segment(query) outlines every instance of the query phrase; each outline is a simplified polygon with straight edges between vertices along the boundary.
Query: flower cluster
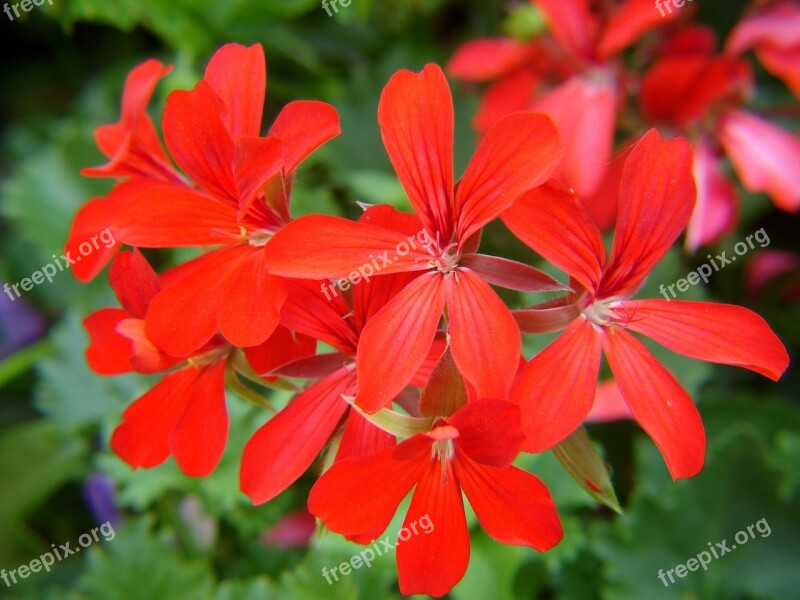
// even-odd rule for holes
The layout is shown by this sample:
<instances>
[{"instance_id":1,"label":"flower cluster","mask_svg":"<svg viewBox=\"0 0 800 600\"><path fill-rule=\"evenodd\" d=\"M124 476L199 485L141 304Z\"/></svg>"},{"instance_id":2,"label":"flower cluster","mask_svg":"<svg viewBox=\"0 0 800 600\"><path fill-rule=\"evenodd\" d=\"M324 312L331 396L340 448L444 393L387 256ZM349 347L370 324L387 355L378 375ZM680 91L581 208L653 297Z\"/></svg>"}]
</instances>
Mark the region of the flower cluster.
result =
<instances>
[{"instance_id":1,"label":"flower cluster","mask_svg":"<svg viewBox=\"0 0 800 600\"><path fill-rule=\"evenodd\" d=\"M377 112L384 145L414 211L404 214L385 204L368 207L357 222L325 215L291 216L290 204L296 172L309 155L341 132L336 109L322 102L298 101L286 105L263 136L261 123L266 85L266 65L262 47L228 44L215 53L194 89L170 93L163 114L164 149L146 109L156 85L170 69L152 59L135 68L126 80L120 121L98 128L96 140L108 163L83 171L86 176L115 178L117 186L105 197L90 200L76 215L66 248L76 247L90 234L109 227L117 243L75 266L76 277L89 281L110 262L109 279L122 307L100 309L84 321L91 338L87 360L98 374L161 373L161 380L127 409L111 438L111 448L132 467L155 467L172 456L186 475L204 476L215 470L228 437L226 387L263 404L258 389L288 381L308 381L283 410L268 416L243 449L240 487L256 504L269 501L288 488L322 456L325 468L308 496L309 509L330 529L362 544L377 540L412 489L406 524L427 514L436 528L397 547L400 591L443 596L463 577L470 556L462 490L486 532L499 542L549 550L564 535L553 501L541 480L512 464L520 453L556 449L567 456L582 443L581 425L592 408L601 358L604 354L635 419L657 444L674 478L694 476L704 464L705 436L699 413L683 388L631 332L639 333L691 358L743 367L777 380L788 366L787 351L763 319L745 308L711 303L634 299L648 274L689 223L697 199L692 146L682 138L666 140L652 128L631 145L618 175L616 229L609 257L598 229L574 191L595 184L610 148L575 146L571 138L582 135L543 113L524 109L492 120L462 177L456 181L453 163L454 110L449 86L439 66L395 73L383 90ZM500 218L516 237L570 277L565 284L528 265L479 252L483 227ZM554 29L585 60L610 61L637 32L596 24L587 29ZM618 105L613 76L578 74L560 94L591 95L610 110ZM194 259L157 273L140 249L198 247ZM493 287L558 296L526 309L509 309ZM604 487L602 462L571 460L577 478L597 493ZM522 334L564 331L530 362L522 358ZM391 256L369 278L351 276L380 256ZM722 117L737 123L756 118L733 111ZM565 104L579 122L592 111ZM333 295L330 282L350 280Z\"/></svg>"}]
</instances>

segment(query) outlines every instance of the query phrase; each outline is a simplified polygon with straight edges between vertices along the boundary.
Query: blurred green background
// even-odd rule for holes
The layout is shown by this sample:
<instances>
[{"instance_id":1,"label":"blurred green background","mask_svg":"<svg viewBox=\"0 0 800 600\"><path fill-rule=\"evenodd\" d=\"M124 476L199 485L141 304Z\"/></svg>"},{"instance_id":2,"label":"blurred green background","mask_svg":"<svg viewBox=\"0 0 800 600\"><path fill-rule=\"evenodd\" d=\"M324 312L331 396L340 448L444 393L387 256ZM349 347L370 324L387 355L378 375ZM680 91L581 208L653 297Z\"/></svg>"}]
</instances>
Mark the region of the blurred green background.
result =
<instances>
[{"instance_id":1,"label":"blurred green background","mask_svg":"<svg viewBox=\"0 0 800 600\"><path fill-rule=\"evenodd\" d=\"M113 182L80 178L79 168L105 162L91 140L95 126L117 120L121 88L128 70L150 56L176 66L157 91L151 110L157 122L168 91L193 86L214 49L226 41L264 44L268 59L267 123L289 99L319 99L332 103L341 114L343 135L314 155L301 170L293 200L294 215L318 212L354 216L358 201L406 204L381 145L375 114L381 88L395 70L445 62L456 46L472 37L502 32L510 4L480 0L356 0L329 18L317 0L258 1L160 0L55 0L13 21L0 20L6 51L2 63L0 222L0 280L14 283L29 275L61 252L72 215L86 199L108 192ZM344 599L398 598L394 557L384 557L329 587L320 571L348 559L360 549L329 533L313 539L310 547L284 548L269 545L263 536L286 514L303 505L313 474L267 505L254 508L238 489L238 466L243 444L268 414L230 393L231 435L223 462L212 476L201 480L184 477L171 460L157 469L134 473L108 450L108 439L124 408L153 383L142 375L105 378L90 373L82 356L88 341L80 321L94 309L115 304L104 274L85 287L65 273L16 302L0 300L0 569L12 570L107 521L114 523L115 535L9 587L0 580L0 597L22 599ZM629 421L588 427L603 448L625 513L620 517L592 502L549 455L522 458L519 463L541 476L556 498L565 526L565 539L549 554L494 543L476 525L474 517L471 563L465 579L448 595L454 599L790 599L800 591L800 379L794 368L777 385L743 370L694 362L658 349L657 353L697 400L709 435L706 469L694 479L673 483L651 441ZM748 305L764 315L796 356L800 331L800 305L785 301L775 285L756 302L744 293L742 260L714 277L706 289L693 288L694 297ZM798 249L799 217L777 212L765 198L745 196L740 230L719 245L721 252L762 226L771 237L771 249ZM764 518L771 531L665 589L657 574L689 559ZM469 123L477 105L476 90L454 84L457 121L457 161L462 169L476 144ZM673 282L706 260L672 250L640 296L657 297L657 282ZM538 259L496 224L484 235L488 250L534 262ZM725 34L743 3L705 2L700 16ZM525 340L528 357L548 341L539 338ZM520 307L527 299L508 295L509 302ZM275 393L276 405L287 401L285 393Z\"/></svg>"}]
</instances>

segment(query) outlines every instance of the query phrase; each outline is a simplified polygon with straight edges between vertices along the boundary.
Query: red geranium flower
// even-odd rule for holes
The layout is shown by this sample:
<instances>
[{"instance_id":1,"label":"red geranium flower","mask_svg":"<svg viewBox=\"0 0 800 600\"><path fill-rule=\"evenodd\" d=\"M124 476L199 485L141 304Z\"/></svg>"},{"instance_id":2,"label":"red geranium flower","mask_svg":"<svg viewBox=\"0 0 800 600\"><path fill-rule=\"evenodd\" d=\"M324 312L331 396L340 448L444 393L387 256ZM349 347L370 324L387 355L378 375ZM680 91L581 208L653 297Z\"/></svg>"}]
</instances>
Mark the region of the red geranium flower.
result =
<instances>
[{"instance_id":1,"label":"red geranium flower","mask_svg":"<svg viewBox=\"0 0 800 600\"><path fill-rule=\"evenodd\" d=\"M385 530L404 497L415 488L403 525L408 528L427 516L432 526L429 532L420 531L397 544L397 563L401 593L443 596L464 576L469 560L469 536L462 498L463 490L483 528L496 541L511 545L527 545L544 552L562 540L563 532L555 506L545 485L533 475L511 465L519 452L524 436L521 430L519 408L507 401L484 399L467 404L450 417L437 421L428 434L419 434L390 449L337 462L316 483L309 496L309 510L334 531L346 535Z\"/></svg>"},{"instance_id":2,"label":"red geranium flower","mask_svg":"<svg viewBox=\"0 0 800 600\"><path fill-rule=\"evenodd\" d=\"M517 370L522 345L518 328L508 309L488 283L526 291L561 290L564 286L535 269L509 260L476 254L481 228L495 218L524 191L545 182L561 155L556 130L546 116L521 112L501 120L484 137L459 184L453 185L453 106L449 88L440 67L429 65L419 74L401 70L392 77L380 97L379 118L383 139L391 160L418 216L421 244L412 248L406 235L372 225L323 216L307 216L286 226L270 243L269 271L276 275L308 279L347 278L361 265L377 264L380 274L407 271L423 272L366 324L359 344L356 365L359 383L356 403L370 414L387 405L410 381L426 357L446 305L453 356L459 368L480 397L505 397Z\"/></svg>"},{"instance_id":3,"label":"red geranium flower","mask_svg":"<svg viewBox=\"0 0 800 600\"><path fill-rule=\"evenodd\" d=\"M623 395L635 418L659 447L674 478L693 476L704 463L705 435L699 413L683 388L627 329L642 333L672 350L697 359L743 367L777 380L789 365L788 353L764 320L754 313L738 306L699 302L631 299L650 272L685 227L693 209L695 191L691 167L691 149L684 140L665 141L652 129L632 151L624 167L614 245L608 262L601 236L572 194L544 188L527 193L502 217L511 230L541 255L570 274L579 289L556 308L552 302L547 312L557 311L568 327L556 340L523 368L510 396L522 406L526 451L539 452L561 441L583 421L591 410L602 351L606 356ZM536 311L524 311L534 320Z\"/></svg>"}]
</instances>

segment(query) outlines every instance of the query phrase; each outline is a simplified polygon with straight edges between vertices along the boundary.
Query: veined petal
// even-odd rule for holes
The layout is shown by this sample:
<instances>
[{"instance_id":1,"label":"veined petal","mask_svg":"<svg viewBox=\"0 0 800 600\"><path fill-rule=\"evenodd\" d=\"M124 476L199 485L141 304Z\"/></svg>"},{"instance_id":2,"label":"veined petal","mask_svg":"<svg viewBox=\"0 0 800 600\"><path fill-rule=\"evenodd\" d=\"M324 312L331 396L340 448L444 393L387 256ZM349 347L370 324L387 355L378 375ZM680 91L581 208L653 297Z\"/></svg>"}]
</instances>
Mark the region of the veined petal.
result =
<instances>
[{"instance_id":1,"label":"veined petal","mask_svg":"<svg viewBox=\"0 0 800 600\"><path fill-rule=\"evenodd\" d=\"M556 545L563 538L563 530L555 504L546 486L535 476L514 466L496 467L477 463L468 456L458 454L454 463L456 475L482 527L493 540L510 545L527 545L543 553Z\"/></svg>"},{"instance_id":2,"label":"veined petal","mask_svg":"<svg viewBox=\"0 0 800 600\"><path fill-rule=\"evenodd\" d=\"M317 343L315 339L290 330L282 326L278 326L270 337L263 343L257 346L245 348L245 355L248 362L255 372L261 375L266 375L283 366L315 356Z\"/></svg>"},{"instance_id":3,"label":"veined petal","mask_svg":"<svg viewBox=\"0 0 800 600\"><path fill-rule=\"evenodd\" d=\"M654 441L664 457L671 475L675 479L695 476L701 469L704 462L706 441L704 429L700 415L690 397L675 379L638 340L624 330L616 329L611 332L602 334L601 339L604 351L619 387L636 420Z\"/></svg>"},{"instance_id":4,"label":"veined petal","mask_svg":"<svg viewBox=\"0 0 800 600\"><path fill-rule=\"evenodd\" d=\"M399 504L418 481L425 464L429 459L426 455L413 461L393 458L394 448L354 457L335 462L320 478L309 493L308 504L309 510L331 530L344 535L352 535L380 530L385 530L395 513Z\"/></svg>"},{"instance_id":5,"label":"veined petal","mask_svg":"<svg viewBox=\"0 0 800 600\"><path fill-rule=\"evenodd\" d=\"M256 504L261 504L270 500L286 489L308 469L330 438L348 408L348 404L341 396L355 381L352 370L344 368L328 376L301 393L257 431L244 447L240 475L240 488Z\"/></svg>"},{"instance_id":6,"label":"veined petal","mask_svg":"<svg viewBox=\"0 0 800 600\"><path fill-rule=\"evenodd\" d=\"M120 215L117 233L119 240L129 245L146 248L161 248L215 245L235 243L241 235L237 222L237 210L233 207L187 187L165 186L146 191L126 204Z\"/></svg>"},{"instance_id":7,"label":"veined petal","mask_svg":"<svg viewBox=\"0 0 800 600\"><path fill-rule=\"evenodd\" d=\"M539 254L576 279L588 290L597 290L605 260L605 248L599 232L575 196L566 191L547 185L531 190L522 195L502 216L503 221L516 236Z\"/></svg>"},{"instance_id":8,"label":"veined petal","mask_svg":"<svg viewBox=\"0 0 800 600\"><path fill-rule=\"evenodd\" d=\"M279 113L269 131L269 135L278 137L283 144L284 152L284 172L288 175L294 172L301 163L317 149L341 133L338 114L334 107L326 103L317 101L295 101L287 104Z\"/></svg>"},{"instance_id":9,"label":"veined petal","mask_svg":"<svg viewBox=\"0 0 800 600\"><path fill-rule=\"evenodd\" d=\"M267 245L269 273L286 277L304 279L345 279L360 269L369 276L380 274L429 269L427 262L431 257L419 243L417 249L411 249L408 237L395 231L325 215L309 215L291 222L278 232ZM399 244L405 244L410 251L402 256L397 251Z\"/></svg>"},{"instance_id":10,"label":"veined petal","mask_svg":"<svg viewBox=\"0 0 800 600\"><path fill-rule=\"evenodd\" d=\"M629 328L653 339L671 350L696 359L746 368L777 381L789 366L789 357L785 347L763 318L746 308L725 304L684 301L668 301L656 299L624 302L624 310L633 317L628 324Z\"/></svg>"},{"instance_id":11,"label":"veined petal","mask_svg":"<svg viewBox=\"0 0 800 600\"><path fill-rule=\"evenodd\" d=\"M453 230L455 214L453 203L454 172L453 167L454 117L451 93L443 72L438 66L429 63L420 74L402 69L394 74L383 90L379 104L378 115L383 141L390 159L412 205L431 234L439 233L443 241L449 241Z\"/></svg>"},{"instance_id":12,"label":"veined petal","mask_svg":"<svg viewBox=\"0 0 800 600\"><path fill-rule=\"evenodd\" d=\"M234 137L259 136L266 91L266 62L263 47L259 43L248 47L239 44L229 43L217 50L211 58L205 70L204 78L225 106L225 125Z\"/></svg>"},{"instance_id":13,"label":"veined petal","mask_svg":"<svg viewBox=\"0 0 800 600\"><path fill-rule=\"evenodd\" d=\"M283 166L283 147L281 142L278 138L238 137L235 146L234 173L238 190L239 211L238 218L242 219L256 199L261 196L268 181L279 174Z\"/></svg>"},{"instance_id":14,"label":"veined petal","mask_svg":"<svg viewBox=\"0 0 800 600\"><path fill-rule=\"evenodd\" d=\"M466 254L461 257L459 264L476 272L488 283L509 289L533 292L542 292L565 291L571 289L545 273L526 264L499 257L480 254Z\"/></svg>"},{"instance_id":15,"label":"veined petal","mask_svg":"<svg viewBox=\"0 0 800 600\"><path fill-rule=\"evenodd\" d=\"M186 393L191 396L186 408L169 437L170 449L182 471L189 476L203 477L211 473L215 468L223 453L228 438L228 418L225 403L225 385L224 378L226 361L220 361L201 370L198 376Z\"/></svg>"},{"instance_id":16,"label":"veined petal","mask_svg":"<svg viewBox=\"0 0 800 600\"><path fill-rule=\"evenodd\" d=\"M454 359L464 377L475 389L479 397L505 398L517 371L521 353L521 335L511 312L493 290L475 273L468 269L460 268L445 279L451 346Z\"/></svg>"},{"instance_id":17,"label":"veined petal","mask_svg":"<svg viewBox=\"0 0 800 600\"><path fill-rule=\"evenodd\" d=\"M366 412L371 414L388 405L414 377L427 357L445 304L445 295L441 274L434 272L423 274L412 282L380 311L372 317L363 329L358 346L356 362L358 373L358 387L355 403Z\"/></svg>"},{"instance_id":18,"label":"veined petal","mask_svg":"<svg viewBox=\"0 0 800 600\"><path fill-rule=\"evenodd\" d=\"M162 289L158 276L137 248L132 252L124 252L117 255L109 271L109 281L120 303L131 316L140 319L144 319L151 300Z\"/></svg>"},{"instance_id":19,"label":"veined petal","mask_svg":"<svg viewBox=\"0 0 800 600\"><path fill-rule=\"evenodd\" d=\"M447 425L457 428L459 435L453 442L460 453L479 463L499 467L506 467L516 458L525 439L521 424L521 413L518 406L505 400L487 399L480 399L467 404L446 420Z\"/></svg>"},{"instance_id":20,"label":"veined petal","mask_svg":"<svg viewBox=\"0 0 800 600\"><path fill-rule=\"evenodd\" d=\"M600 365L601 351L599 338L592 324L582 317L577 317L557 339L530 361L521 371L512 388L509 398L522 408L522 425L527 438L522 448L528 452L543 452L564 439L579 427L591 410Z\"/></svg>"},{"instance_id":21,"label":"veined petal","mask_svg":"<svg viewBox=\"0 0 800 600\"><path fill-rule=\"evenodd\" d=\"M527 190L542 184L549 178L563 155L563 148L553 122L545 115L527 112L522 112L506 116L490 128L480 143L459 184L456 195L458 226L458 240L463 242L511 205L518 196Z\"/></svg>"},{"instance_id":22,"label":"veined petal","mask_svg":"<svg viewBox=\"0 0 800 600\"><path fill-rule=\"evenodd\" d=\"M204 190L221 200L236 200L237 190L233 175L234 153L234 140L222 118L227 108L206 80L201 80L192 91L174 91L168 98L165 106L162 125L166 144L176 163Z\"/></svg>"},{"instance_id":23,"label":"veined petal","mask_svg":"<svg viewBox=\"0 0 800 600\"><path fill-rule=\"evenodd\" d=\"M403 595L422 594L439 597L447 593L463 576L469 563L470 545L469 532L467 527L460 486L450 460L442 464L429 458L413 495L403 526L411 533L411 524L419 524L422 519L432 525L429 532L420 531L406 540L398 541L397 550L397 565L400 591Z\"/></svg>"},{"instance_id":24,"label":"veined petal","mask_svg":"<svg viewBox=\"0 0 800 600\"><path fill-rule=\"evenodd\" d=\"M626 161L623 171L616 228L612 254L598 295L605 298L631 293L640 287L645 278L686 226L693 210L696 197L696 189L693 175L691 146L682 138L664 141L656 129L651 129L634 148Z\"/></svg>"},{"instance_id":25,"label":"veined petal","mask_svg":"<svg viewBox=\"0 0 800 600\"><path fill-rule=\"evenodd\" d=\"M348 412L344 428L335 459L337 461L360 455L365 455L393 448L395 444L395 437L366 420L358 411L353 410Z\"/></svg>"}]
</instances>

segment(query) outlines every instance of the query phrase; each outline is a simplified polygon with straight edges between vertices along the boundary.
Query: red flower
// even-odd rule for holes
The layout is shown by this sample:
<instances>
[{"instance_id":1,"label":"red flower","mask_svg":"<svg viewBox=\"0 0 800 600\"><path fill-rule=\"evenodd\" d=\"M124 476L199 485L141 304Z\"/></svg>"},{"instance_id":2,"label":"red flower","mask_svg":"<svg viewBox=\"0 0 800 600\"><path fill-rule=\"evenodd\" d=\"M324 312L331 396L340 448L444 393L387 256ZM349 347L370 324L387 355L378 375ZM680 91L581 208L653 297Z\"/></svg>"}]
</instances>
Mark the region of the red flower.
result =
<instances>
[{"instance_id":1,"label":"red flower","mask_svg":"<svg viewBox=\"0 0 800 600\"><path fill-rule=\"evenodd\" d=\"M364 326L356 362L359 383L356 403L370 414L387 405L409 382L426 357L446 305L453 356L460 370L481 397L505 397L516 373L521 347L519 331L508 309L488 283L521 290L536 291L565 289L558 282L527 266L512 261L476 254L480 230L526 190L546 181L561 153L558 138L550 120L540 114L518 113L501 120L486 134L459 184L453 185L453 108L451 94L441 69L430 64L419 75L405 70L395 74L384 90L379 105L379 120L386 149L419 219L420 245L412 248L406 235L364 223L354 223L333 217L309 216L290 224L277 234L269 246L269 271L277 275L307 279L348 278L362 265L376 264L381 274L408 271L422 272ZM382 256L383 266L377 263L375 256Z\"/></svg>"},{"instance_id":2,"label":"red flower","mask_svg":"<svg viewBox=\"0 0 800 600\"><path fill-rule=\"evenodd\" d=\"M575 315L561 335L522 370L510 397L522 406L526 451L539 452L561 441L585 419L592 406L602 349L634 417L661 449L673 478L693 476L704 462L705 436L699 413L683 388L627 329L642 333L672 350L697 359L744 367L777 380L788 366L787 351L763 319L747 309L730 305L697 302L631 299L648 274L685 227L693 208L695 193L691 169L691 150L684 140L663 141L655 130L651 130L632 151L624 167L614 245L608 262L599 233L572 195L543 188L527 193L502 217L512 231L544 257L567 272L581 288L559 309L561 316Z\"/></svg>"},{"instance_id":3,"label":"red flower","mask_svg":"<svg viewBox=\"0 0 800 600\"><path fill-rule=\"evenodd\" d=\"M294 173L299 164L313 151L339 133L338 115L331 106L318 102L292 102L281 111L265 139L259 136L266 82L264 53L260 46L244 47L230 43L219 50L210 61L203 80L190 92L176 91L168 97L163 124L166 144L177 164L203 189L197 190L181 185L164 185L139 195L123 207L116 233L120 241L138 247L224 246L200 257L183 269L183 275L155 297L147 318L147 334L158 346L174 356L187 356L210 341L218 331L232 344L239 347L258 346L276 329L286 294L282 279L265 273L265 247L272 235L290 220L288 205ZM192 319L184 318L188 306L192 306Z\"/></svg>"},{"instance_id":4,"label":"red flower","mask_svg":"<svg viewBox=\"0 0 800 600\"><path fill-rule=\"evenodd\" d=\"M177 367L125 411L122 424L112 434L111 448L132 467L155 467L173 454L181 469L188 475L204 476L213 471L222 454L227 440L228 420L225 404L225 383L226 367L235 349L218 336L189 357L173 358L160 351L146 336L144 319L153 298L172 275L167 274L160 279L138 252L118 254L108 274L123 309L108 308L95 312L84 321L92 342L87 350L87 361L96 372L107 375L129 372L154 373ZM304 336L295 336L289 344L280 330L259 349L263 353L269 349L280 354L283 363L314 353L316 342Z\"/></svg>"},{"instance_id":5,"label":"red flower","mask_svg":"<svg viewBox=\"0 0 800 600\"><path fill-rule=\"evenodd\" d=\"M283 491L306 471L343 422L335 460L384 449L394 445L394 437L376 427L350 408L342 396L354 396L357 383L356 358L359 341L366 324L401 290L417 275L411 273L387 276L354 285L348 302L342 292L331 298L327 288L328 282L291 280L287 282L289 296L284 306L282 322L286 327L329 344L339 352L316 356L285 367L281 372L290 376L322 379L301 393L256 432L245 447L240 474L241 489L257 504L268 501ZM426 359L412 381L416 386L424 384L443 349L443 344L435 343L426 350ZM389 227L396 224L398 213L389 207L373 207L361 219Z\"/></svg>"},{"instance_id":6,"label":"red flower","mask_svg":"<svg viewBox=\"0 0 800 600\"><path fill-rule=\"evenodd\" d=\"M470 403L446 419L438 421L428 434L417 434L394 448L337 462L316 483L309 496L309 509L332 530L346 535L385 530L402 499L415 488L404 523L408 530L427 516L432 527L428 532L420 531L397 544L397 563L401 593L443 596L463 577L469 560L469 536L462 499L462 489L484 529L494 540L511 545L527 545L544 552L559 542L564 534L553 502L545 485L534 476L511 465L525 436L520 429L518 407L504 401L487 399Z\"/></svg>"}]
</instances>

